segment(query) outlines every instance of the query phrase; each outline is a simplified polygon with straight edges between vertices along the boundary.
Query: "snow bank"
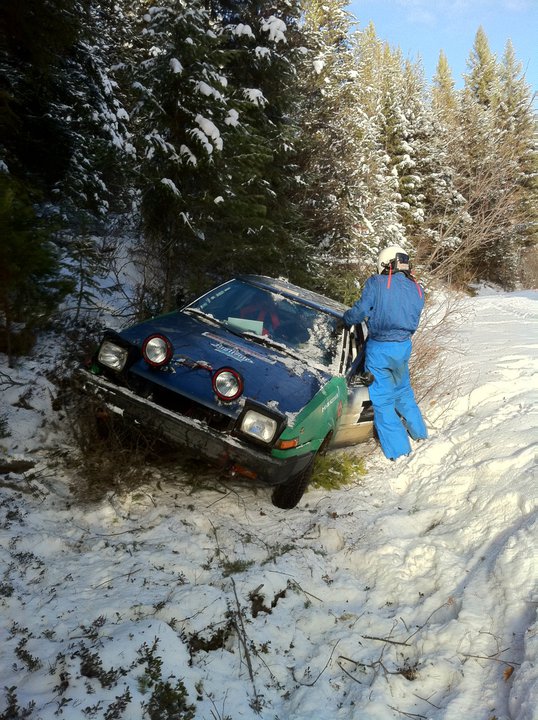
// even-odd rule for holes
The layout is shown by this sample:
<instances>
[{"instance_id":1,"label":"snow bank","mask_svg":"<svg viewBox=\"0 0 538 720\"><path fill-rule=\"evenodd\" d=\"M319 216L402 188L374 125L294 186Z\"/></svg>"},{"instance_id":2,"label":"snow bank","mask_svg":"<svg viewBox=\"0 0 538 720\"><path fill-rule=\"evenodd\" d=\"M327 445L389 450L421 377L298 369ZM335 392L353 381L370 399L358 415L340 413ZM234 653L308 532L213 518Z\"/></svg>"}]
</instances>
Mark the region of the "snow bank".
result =
<instances>
[{"instance_id":1,"label":"snow bank","mask_svg":"<svg viewBox=\"0 0 538 720\"><path fill-rule=\"evenodd\" d=\"M366 446L368 474L340 491L310 490L299 507L287 512L272 508L266 489L222 482L215 474L201 471L194 483L177 470L149 466L125 492L108 490L93 505L76 499L81 476L57 463L58 454L72 452L51 422L58 419L50 407L53 388L45 377L46 355L0 376L22 384L4 388L2 413L11 434L0 441L8 459L32 459L34 469L0 475L0 557L2 561L0 651L4 687L14 689L0 698L0 710L34 707L30 719L109 717L142 718L149 702L155 708L167 686L177 699L184 690L195 718L219 717L306 720L389 720L406 717L440 720L536 720L538 704L536 585L538 558L536 456L538 389L536 328L538 293L505 294L487 291L468 301L468 322L457 331L459 392L441 413L435 405L424 408L432 435L408 458L389 464L373 444Z\"/></svg>"}]
</instances>

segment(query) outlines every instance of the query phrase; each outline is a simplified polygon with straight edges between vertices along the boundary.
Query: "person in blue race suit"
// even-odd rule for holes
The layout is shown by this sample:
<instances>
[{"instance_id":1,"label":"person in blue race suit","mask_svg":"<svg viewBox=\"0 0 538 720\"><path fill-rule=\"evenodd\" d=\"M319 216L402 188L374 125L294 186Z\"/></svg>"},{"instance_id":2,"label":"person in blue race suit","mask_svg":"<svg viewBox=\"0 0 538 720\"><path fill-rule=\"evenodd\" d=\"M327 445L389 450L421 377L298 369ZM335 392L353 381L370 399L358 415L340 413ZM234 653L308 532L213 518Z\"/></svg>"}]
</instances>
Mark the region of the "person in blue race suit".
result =
<instances>
[{"instance_id":1,"label":"person in blue race suit","mask_svg":"<svg viewBox=\"0 0 538 720\"><path fill-rule=\"evenodd\" d=\"M424 291L411 274L408 253L399 246L389 246L379 253L377 267L379 274L371 276L365 283L361 296L353 306L344 313L344 322L348 327L363 321L367 322L369 334L366 346L365 369L375 377L369 391L374 411L374 425L383 451L386 457L392 460L411 452L409 436L416 440L428 438L427 430L411 386L408 365L412 349L411 337L417 329L424 304Z\"/></svg>"}]
</instances>

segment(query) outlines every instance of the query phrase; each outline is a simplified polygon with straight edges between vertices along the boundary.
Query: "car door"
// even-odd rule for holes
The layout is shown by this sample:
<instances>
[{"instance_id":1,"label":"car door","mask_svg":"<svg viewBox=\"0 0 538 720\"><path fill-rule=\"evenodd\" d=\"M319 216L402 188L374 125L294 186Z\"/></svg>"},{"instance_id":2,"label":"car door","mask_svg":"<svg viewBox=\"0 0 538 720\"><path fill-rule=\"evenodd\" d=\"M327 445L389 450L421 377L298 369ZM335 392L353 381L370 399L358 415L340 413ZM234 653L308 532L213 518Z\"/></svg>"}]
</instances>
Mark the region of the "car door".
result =
<instances>
[{"instance_id":1,"label":"car door","mask_svg":"<svg viewBox=\"0 0 538 720\"><path fill-rule=\"evenodd\" d=\"M341 343L339 372L346 377L348 392L348 403L342 414L331 447L345 447L366 441L373 433L373 410L368 391L368 386L373 379L364 371L364 361L365 343L368 331L365 322L344 330Z\"/></svg>"}]
</instances>

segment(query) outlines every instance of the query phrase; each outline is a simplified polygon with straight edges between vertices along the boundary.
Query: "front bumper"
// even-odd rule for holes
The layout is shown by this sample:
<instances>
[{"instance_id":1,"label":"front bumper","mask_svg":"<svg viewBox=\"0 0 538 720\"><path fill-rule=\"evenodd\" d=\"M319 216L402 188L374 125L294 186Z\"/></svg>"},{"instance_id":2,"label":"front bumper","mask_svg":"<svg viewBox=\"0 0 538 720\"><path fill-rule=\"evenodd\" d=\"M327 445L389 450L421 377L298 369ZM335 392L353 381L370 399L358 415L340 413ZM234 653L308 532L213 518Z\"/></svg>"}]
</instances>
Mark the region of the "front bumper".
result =
<instances>
[{"instance_id":1,"label":"front bumper","mask_svg":"<svg viewBox=\"0 0 538 720\"><path fill-rule=\"evenodd\" d=\"M306 467L312 458L312 452L286 459L272 457L269 452L258 449L227 433L214 430L201 421L183 416L137 395L129 389L121 387L102 377L81 369L78 374L82 390L105 404L108 410L141 428L146 428L153 433L187 450L189 455L203 458L215 464L224 470L242 473L238 468L245 469L255 474L256 478L270 485L281 484Z\"/></svg>"}]
</instances>

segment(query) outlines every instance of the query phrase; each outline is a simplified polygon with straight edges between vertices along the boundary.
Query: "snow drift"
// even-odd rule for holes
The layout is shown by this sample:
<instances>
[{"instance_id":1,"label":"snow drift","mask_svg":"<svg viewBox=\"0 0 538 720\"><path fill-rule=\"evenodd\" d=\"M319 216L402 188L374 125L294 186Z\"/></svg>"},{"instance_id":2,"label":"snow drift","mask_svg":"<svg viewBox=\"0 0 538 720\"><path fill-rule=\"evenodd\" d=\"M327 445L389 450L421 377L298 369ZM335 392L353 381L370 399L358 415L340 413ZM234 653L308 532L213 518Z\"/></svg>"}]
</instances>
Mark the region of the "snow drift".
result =
<instances>
[{"instance_id":1,"label":"snow drift","mask_svg":"<svg viewBox=\"0 0 538 720\"><path fill-rule=\"evenodd\" d=\"M90 504L77 500L78 471L67 471L60 457L71 452L50 403L56 389L47 381L47 353L21 364L15 372L0 367L3 463L32 460L34 468L0 475L1 582L0 663L4 696L0 698L0 717L56 718L251 718L307 720L426 718L433 720L536 720L538 704L536 454L538 390L536 325L538 292L503 294L490 290L466 301L469 321L459 328L453 362L458 368L457 392L424 408L431 435L410 457L390 464L373 444L366 447L368 474L340 491L310 490L296 510L276 511L264 489L219 482L208 474L196 486L159 468L149 468L147 481L121 493L111 491Z\"/></svg>"}]
</instances>

